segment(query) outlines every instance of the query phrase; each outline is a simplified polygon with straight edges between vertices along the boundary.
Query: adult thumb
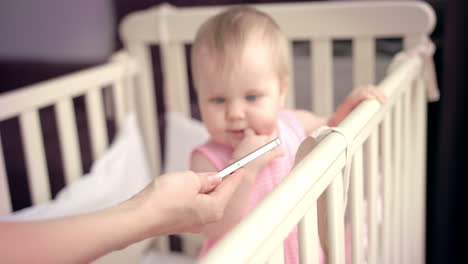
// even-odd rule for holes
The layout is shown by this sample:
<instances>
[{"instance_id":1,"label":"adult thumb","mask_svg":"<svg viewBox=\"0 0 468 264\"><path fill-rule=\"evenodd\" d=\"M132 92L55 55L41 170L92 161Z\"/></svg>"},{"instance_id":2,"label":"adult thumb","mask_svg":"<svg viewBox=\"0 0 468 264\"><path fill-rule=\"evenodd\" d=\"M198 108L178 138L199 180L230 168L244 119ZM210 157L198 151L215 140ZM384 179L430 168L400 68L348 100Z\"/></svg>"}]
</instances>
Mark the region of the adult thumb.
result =
<instances>
[{"instance_id":1,"label":"adult thumb","mask_svg":"<svg viewBox=\"0 0 468 264\"><path fill-rule=\"evenodd\" d=\"M204 173L195 173L199 176L200 186L199 193L207 193L211 191L222 181L221 177L218 176L216 172L206 172Z\"/></svg>"}]
</instances>

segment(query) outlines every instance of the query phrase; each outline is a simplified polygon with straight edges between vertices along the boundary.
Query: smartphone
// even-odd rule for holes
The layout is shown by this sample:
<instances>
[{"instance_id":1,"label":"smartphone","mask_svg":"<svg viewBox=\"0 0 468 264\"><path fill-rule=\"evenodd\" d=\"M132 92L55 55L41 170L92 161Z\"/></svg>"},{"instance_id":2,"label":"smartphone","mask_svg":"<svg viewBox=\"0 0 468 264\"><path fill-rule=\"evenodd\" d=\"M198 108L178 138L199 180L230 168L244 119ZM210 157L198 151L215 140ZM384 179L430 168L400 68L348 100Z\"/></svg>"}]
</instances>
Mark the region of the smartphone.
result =
<instances>
[{"instance_id":1,"label":"smartphone","mask_svg":"<svg viewBox=\"0 0 468 264\"><path fill-rule=\"evenodd\" d=\"M238 169L244 166L250 162L254 160L260 156L271 150L280 144L280 142L279 138L275 138L275 139L264 145L254 151L250 153L218 172L218 176L222 178L232 173Z\"/></svg>"}]
</instances>

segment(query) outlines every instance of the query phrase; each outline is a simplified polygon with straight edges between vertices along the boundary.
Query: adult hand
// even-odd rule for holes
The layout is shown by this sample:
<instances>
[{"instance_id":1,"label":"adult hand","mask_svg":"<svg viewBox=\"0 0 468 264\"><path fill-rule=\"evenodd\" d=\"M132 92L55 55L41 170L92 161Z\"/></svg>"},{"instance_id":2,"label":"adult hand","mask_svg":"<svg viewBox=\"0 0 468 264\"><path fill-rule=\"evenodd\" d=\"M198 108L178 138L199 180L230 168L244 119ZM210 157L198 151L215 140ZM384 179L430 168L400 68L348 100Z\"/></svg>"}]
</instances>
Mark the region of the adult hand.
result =
<instances>
[{"instance_id":1,"label":"adult hand","mask_svg":"<svg viewBox=\"0 0 468 264\"><path fill-rule=\"evenodd\" d=\"M142 191L127 201L115 206L95 212L87 214L37 221L9 222L0 222L0 255L3 263L87 263L111 251L123 248L135 242L154 236L172 234L182 232L197 232L206 224L220 219L231 196L239 184L243 173L241 169L221 182L219 178L212 177L216 173L204 174L199 174L189 171L166 174L158 177Z\"/></svg>"},{"instance_id":2,"label":"adult hand","mask_svg":"<svg viewBox=\"0 0 468 264\"><path fill-rule=\"evenodd\" d=\"M142 215L142 220L147 223L153 223L145 233L153 236L179 233L186 232L200 232L205 225L220 220L229 201L232 195L242 180L243 170L242 168L223 180L214 173L195 173L191 171L178 172L162 175L155 180L154 183L149 185L141 192L128 201L129 204L137 204Z\"/></svg>"}]
</instances>

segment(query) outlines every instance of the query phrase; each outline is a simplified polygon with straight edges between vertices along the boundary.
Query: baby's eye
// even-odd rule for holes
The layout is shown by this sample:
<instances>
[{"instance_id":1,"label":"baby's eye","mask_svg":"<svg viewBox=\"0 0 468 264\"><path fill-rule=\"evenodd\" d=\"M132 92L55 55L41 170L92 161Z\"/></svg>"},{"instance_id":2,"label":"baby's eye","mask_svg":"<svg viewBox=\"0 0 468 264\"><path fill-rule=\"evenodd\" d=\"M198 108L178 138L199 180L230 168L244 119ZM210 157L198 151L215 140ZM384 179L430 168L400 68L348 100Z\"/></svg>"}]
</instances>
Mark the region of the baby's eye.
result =
<instances>
[{"instance_id":1,"label":"baby's eye","mask_svg":"<svg viewBox=\"0 0 468 264\"><path fill-rule=\"evenodd\" d=\"M246 97L246 100L249 101L254 101L258 98L257 97L256 95L250 95Z\"/></svg>"},{"instance_id":2,"label":"baby's eye","mask_svg":"<svg viewBox=\"0 0 468 264\"><path fill-rule=\"evenodd\" d=\"M217 104L220 104L225 102L225 98L217 97L215 98L213 98L212 101Z\"/></svg>"}]
</instances>

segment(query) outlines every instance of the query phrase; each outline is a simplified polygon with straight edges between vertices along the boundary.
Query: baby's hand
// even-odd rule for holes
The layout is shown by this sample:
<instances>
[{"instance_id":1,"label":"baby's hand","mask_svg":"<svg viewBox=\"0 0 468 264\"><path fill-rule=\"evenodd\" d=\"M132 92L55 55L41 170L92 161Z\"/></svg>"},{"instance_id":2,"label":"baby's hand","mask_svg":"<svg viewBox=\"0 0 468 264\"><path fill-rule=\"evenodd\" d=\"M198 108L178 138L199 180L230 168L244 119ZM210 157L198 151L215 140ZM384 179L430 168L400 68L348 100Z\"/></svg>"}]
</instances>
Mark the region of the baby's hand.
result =
<instances>
[{"instance_id":1,"label":"baby's hand","mask_svg":"<svg viewBox=\"0 0 468 264\"><path fill-rule=\"evenodd\" d=\"M275 138L273 135L258 135L251 129L249 128L245 130L244 137L239 143L235 149L232 157L234 161L239 159L250 153L260 147L271 141ZM257 175L259 171L267 165L270 161L283 155L283 153L276 147L256 159L245 166L245 167L249 173L250 171L252 175Z\"/></svg>"},{"instance_id":2,"label":"baby's hand","mask_svg":"<svg viewBox=\"0 0 468 264\"><path fill-rule=\"evenodd\" d=\"M380 88L372 85L369 85L364 87L356 89L349 94L344 100L342 104L337 109L333 118L329 120L328 125L331 126L335 126L339 124L351 111L363 101L367 99L375 99L383 104L387 102L387 97Z\"/></svg>"}]
</instances>

